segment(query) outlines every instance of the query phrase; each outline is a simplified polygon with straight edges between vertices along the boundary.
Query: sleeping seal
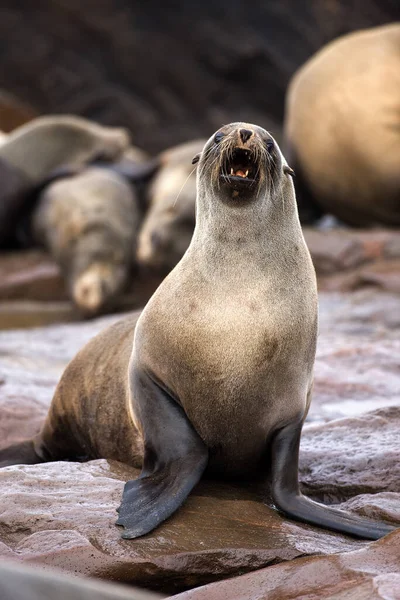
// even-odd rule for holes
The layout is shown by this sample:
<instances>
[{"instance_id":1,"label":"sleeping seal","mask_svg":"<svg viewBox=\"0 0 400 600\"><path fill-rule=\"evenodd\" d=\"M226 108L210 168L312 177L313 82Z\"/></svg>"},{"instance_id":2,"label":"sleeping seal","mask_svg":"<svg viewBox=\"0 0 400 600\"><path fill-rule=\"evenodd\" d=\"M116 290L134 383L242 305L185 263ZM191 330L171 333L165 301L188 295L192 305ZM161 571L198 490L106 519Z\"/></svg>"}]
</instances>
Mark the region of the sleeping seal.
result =
<instances>
[{"instance_id":1,"label":"sleeping seal","mask_svg":"<svg viewBox=\"0 0 400 600\"><path fill-rule=\"evenodd\" d=\"M68 291L77 307L88 316L95 314L109 306L124 289L128 282L135 257L137 233L142 216L136 191L124 177L110 169L95 167L89 167L78 174L51 183L40 195L32 215L32 227L34 241L44 246L60 266Z\"/></svg>"},{"instance_id":2,"label":"sleeping seal","mask_svg":"<svg viewBox=\"0 0 400 600\"><path fill-rule=\"evenodd\" d=\"M74 169L100 158L109 161L117 159L129 145L129 137L126 131L121 129L103 127L79 117L61 115L42 117L35 119L13 131L0 145L0 176L2 184L0 195L0 247L6 248L16 244L18 227L23 223L36 200L37 192L46 180L53 177L52 172L67 165L69 169Z\"/></svg>"}]
</instances>

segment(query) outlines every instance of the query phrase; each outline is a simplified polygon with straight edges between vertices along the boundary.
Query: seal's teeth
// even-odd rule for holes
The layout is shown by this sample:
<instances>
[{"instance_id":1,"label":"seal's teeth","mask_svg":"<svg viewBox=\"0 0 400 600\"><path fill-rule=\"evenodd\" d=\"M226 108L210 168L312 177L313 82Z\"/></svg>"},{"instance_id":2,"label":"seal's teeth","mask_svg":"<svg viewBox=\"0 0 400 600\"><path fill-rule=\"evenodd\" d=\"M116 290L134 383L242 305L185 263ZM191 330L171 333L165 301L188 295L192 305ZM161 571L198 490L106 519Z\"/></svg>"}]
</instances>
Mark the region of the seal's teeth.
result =
<instances>
[{"instance_id":1,"label":"seal's teeth","mask_svg":"<svg viewBox=\"0 0 400 600\"><path fill-rule=\"evenodd\" d=\"M248 177L249 171L250 170L246 170L245 175L245 177Z\"/></svg>"},{"instance_id":2,"label":"seal's teeth","mask_svg":"<svg viewBox=\"0 0 400 600\"><path fill-rule=\"evenodd\" d=\"M234 175L234 171L232 166L231 168L230 173L232 175Z\"/></svg>"}]
</instances>

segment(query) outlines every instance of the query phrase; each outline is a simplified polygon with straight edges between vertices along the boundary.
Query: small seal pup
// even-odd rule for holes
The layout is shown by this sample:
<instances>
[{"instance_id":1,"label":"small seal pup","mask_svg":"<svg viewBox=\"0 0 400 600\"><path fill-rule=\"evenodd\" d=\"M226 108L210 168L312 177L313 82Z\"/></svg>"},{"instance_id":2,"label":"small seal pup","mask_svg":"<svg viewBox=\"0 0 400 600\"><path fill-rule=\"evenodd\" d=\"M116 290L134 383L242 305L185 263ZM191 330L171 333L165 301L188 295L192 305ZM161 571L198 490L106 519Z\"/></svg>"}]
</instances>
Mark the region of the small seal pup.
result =
<instances>
[{"instance_id":1,"label":"small seal pup","mask_svg":"<svg viewBox=\"0 0 400 600\"><path fill-rule=\"evenodd\" d=\"M351 226L381 226L398 227L400 223L400 22L351 33L329 43L299 69L290 83L286 99L284 132L287 157L296 174L296 189L301 221L308 222L328 212Z\"/></svg>"},{"instance_id":2,"label":"small seal pup","mask_svg":"<svg viewBox=\"0 0 400 600\"><path fill-rule=\"evenodd\" d=\"M206 140L196 140L170 148L159 155L160 168L150 184L147 194L148 202L148 209L140 231L137 249L137 260L141 266L163 272L169 272L182 257L190 243L195 223L196 181L196 170L192 164L192 157L201 151L204 146Z\"/></svg>"},{"instance_id":3,"label":"small seal pup","mask_svg":"<svg viewBox=\"0 0 400 600\"><path fill-rule=\"evenodd\" d=\"M67 368L57 388L44 427L37 437L0 451L1 465L87 456L112 458L135 465L142 462L141 476L125 485L117 524L124 526L123 538L136 538L149 532L178 509L207 468L219 476L248 477L251 472L267 474L266 459L270 460L269 475L273 500L279 510L296 519L363 538L376 539L392 531L395 527L354 516L312 501L300 493L298 479L298 459L301 430L310 403L317 332L317 294L315 272L300 228L291 172L276 142L263 128L245 123L226 124L209 139L199 157L195 229L188 251L155 292L138 319L135 315L114 325L89 342Z\"/></svg>"},{"instance_id":4,"label":"small seal pup","mask_svg":"<svg viewBox=\"0 0 400 600\"><path fill-rule=\"evenodd\" d=\"M134 187L123 177L111 169L96 167L90 167L76 175L56 181L47 186L40 196L32 215L32 234L35 242L45 247L60 266L69 292L78 308L89 316L97 313L109 305L127 284L135 255L137 234L142 215Z\"/></svg>"},{"instance_id":5,"label":"small seal pup","mask_svg":"<svg viewBox=\"0 0 400 600\"><path fill-rule=\"evenodd\" d=\"M67 165L69 169L76 168L100 158L111 161L119 157L129 145L129 136L124 129L103 127L79 117L63 115L40 117L13 131L0 145L0 174L2 185L0 196L0 248L15 245L16 232L19 225L25 218L36 198L36 192L51 175L56 170Z\"/></svg>"}]
</instances>

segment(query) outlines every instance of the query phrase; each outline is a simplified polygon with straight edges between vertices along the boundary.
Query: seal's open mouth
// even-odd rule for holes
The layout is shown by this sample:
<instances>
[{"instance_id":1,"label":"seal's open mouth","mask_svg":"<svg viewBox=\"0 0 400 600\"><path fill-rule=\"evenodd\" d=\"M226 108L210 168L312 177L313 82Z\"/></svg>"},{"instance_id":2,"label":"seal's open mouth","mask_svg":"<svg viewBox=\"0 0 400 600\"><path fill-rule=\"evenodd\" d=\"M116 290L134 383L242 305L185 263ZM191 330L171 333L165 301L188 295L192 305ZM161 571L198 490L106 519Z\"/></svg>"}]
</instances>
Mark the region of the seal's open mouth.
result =
<instances>
[{"instance_id":1,"label":"seal's open mouth","mask_svg":"<svg viewBox=\"0 0 400 600\"><path fill-rule=\"evenodd\" d=\"M236 148L231 155L229 151L220 172L220 177L224 182L229 184L233 187L251 185L255 185L258 175L258 166L255 160L254 154L250 151Z\"/></svg>"}]
</instances>

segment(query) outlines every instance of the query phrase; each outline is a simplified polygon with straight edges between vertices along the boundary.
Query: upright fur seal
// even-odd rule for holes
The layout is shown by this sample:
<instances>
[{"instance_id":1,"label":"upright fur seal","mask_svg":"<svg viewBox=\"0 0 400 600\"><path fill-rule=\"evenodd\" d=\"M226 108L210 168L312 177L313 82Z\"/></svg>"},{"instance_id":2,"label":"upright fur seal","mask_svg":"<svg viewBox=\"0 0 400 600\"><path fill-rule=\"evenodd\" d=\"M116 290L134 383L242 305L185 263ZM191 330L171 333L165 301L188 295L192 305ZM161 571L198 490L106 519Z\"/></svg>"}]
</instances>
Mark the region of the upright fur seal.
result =
<instances>
[{"instance_id":1,"label":"upright fur seal","mask_svg":"<svg viewBox=\"0 0 400 600\"><path fill-rule=\"evenodd\" d=\"M66 165L70 169L77 168L98 158L105 160L114 160L129 146L129 137L126 131L121 129L103 127L82 118L65 115L57 116L40 117L13 131L0 145L0 174L2 185L0 193L0 247L6 247L14 243L18 224L23 220L35 197L35 192L51 174L55 170Z\"/></svg>"},{"instance_id":2,"label":"upright fur seal","mask_svg":"<svg viewBox=\"0 0 400 600\"><path fill-rule=\"evenodd\" d=\"M36 438L1 450L0 459L3 465L88 456L112 458L135 465L143 463L140 478L126 483L117 523L125 528L123 538L135 538L149 532L178 509L207 468L220 476L248 477L252 472L267 472L265 459L269 459L272 497L277 507L292 518L361 537L376 539L395 529L391 526L354 516L317 503L300 494L298 479L298 458L301 429L310 404L317 331L317 293L314 269L299 224L291 172L274 139L263 128L244 123L234 123L223 127L206 142L198 161L198 179L196 225L191 244L180 262L161 284L140 315L125 319L94 338L70 363L60 381L42 431Z\"/></svg>"},{"instance_id":3,"label":"upright fur seal","mask_svg":"<svg viewBox=\"0 0 400 600\"><path fill-rule=\"evenodd\" d=\"M74 176L59 180L47 186L39 198L32 216L33 239L45 247L59 264L65 278L68 289L76 305L85 313L89 315L96 313L107 306L123 289L128 281L135 255L137 234L141 219L141 212L136 192L126 179L109 169L92 167Z\"/></svg>"},{"instance_id":4,"label":"upright fur seal","mask_svg":"<svg viewBox=\"0 0 400 600\"><path fill-rule=\"evenodd\" d=\"M196 170L192 164L192 157L201 151L206 140L196 140L173 147L161 153L159 157L160 169L153 179L147 192L148 202L148 209L140 231L137 249L138 262L143 266L165 272L169 272L182 257L190 243L195 223L196 179Z\"/></svg>"},{"instance_id":5,"label":"upright fur seal","mask_svg":"<svg viewBox=\"0 0 400 600\"><path fill-rule=\"evenodd\" d=\"M382 224L391 227L400 225L400 22L346 35L328 44L302 66L292 79L287 93L285 123L285 141L288 159L296 174L296 184L301 219L305 222L328 211L344 222L354 226L369 226Z\"/></svg>"}]
</instances>

